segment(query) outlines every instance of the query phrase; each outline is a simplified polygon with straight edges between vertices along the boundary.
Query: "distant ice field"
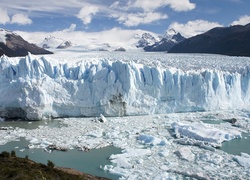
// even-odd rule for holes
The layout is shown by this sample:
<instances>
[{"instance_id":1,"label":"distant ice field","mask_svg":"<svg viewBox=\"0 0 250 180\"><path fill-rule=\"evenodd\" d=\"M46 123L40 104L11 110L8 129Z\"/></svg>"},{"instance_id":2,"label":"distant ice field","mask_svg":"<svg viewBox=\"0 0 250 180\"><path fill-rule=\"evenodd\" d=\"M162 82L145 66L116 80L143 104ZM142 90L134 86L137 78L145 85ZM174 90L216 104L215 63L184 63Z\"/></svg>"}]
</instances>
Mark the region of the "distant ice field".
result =
<instances>
[{"instance_id":1,"label":"distant ice field","mask_svg":"<svg viewBox=\"0 0 250 180\"><path fill-rule=\"evenodd\" d=\"M136 51L124 52L82 52L76 49L67 49L65 50L55 50L55 55L44 55L52 58L60 60L60 62L71 63L82 61L93 61L102 60L117 61L117 60L126 62L130 62L132 61L138 64L146 65L152 67L167 68L172 67L180 69L184 71L191 70L214 69L226 71L233 71L231 72L240 71L250 65L250 57L243 57L229 56L213 54L191 54L183 53L177 54L162 52L140 52Z\"/></svg>"}]
</instances>

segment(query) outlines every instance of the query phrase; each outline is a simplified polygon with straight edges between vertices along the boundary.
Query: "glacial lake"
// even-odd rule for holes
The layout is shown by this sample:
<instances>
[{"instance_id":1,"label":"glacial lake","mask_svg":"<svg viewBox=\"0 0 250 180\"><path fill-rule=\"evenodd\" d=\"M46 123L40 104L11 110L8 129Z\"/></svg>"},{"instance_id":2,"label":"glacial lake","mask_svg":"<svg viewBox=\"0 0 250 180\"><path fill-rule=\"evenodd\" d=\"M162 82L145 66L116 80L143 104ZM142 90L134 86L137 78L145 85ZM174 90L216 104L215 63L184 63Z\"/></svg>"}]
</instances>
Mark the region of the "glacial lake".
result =
<instances>
[{"instance_id":1,"label":"glacial lake","mask_svg":"<svg viewBox=\"0 0 250 180\"><path fill-rule=\"evenodd\" d=\"M66 151L67 152L59 151L54 151L51 153L46 152L42 149L29 149L28 146L30 143L24 138L20 138L20 141L13 141L6 144L0 146L0 152L5 151L11 152L13 150L15 151L17 156L23 158L27 155L29 159L40 163L47 164L48 160L52 161L56 166L61 167L65 167L72 168L85 173L101 177L105 177L111 179L118 179L120 176L113 175L106 172L100 168L100 166L109 165L111 164L109 160L110 155L117 154L121 153L121 149L111 146L99 149L94 149L88 152L79 151L75 149ZM32 122L24 121L6 121L0 122L0 127L13 127L13 128L17 127L27 129L33 129L37 128L42 125L47 125L51 127L59 127L63 125L57 120L52 120L50 121L36 121Z\"/></svg>"}]
</instances>

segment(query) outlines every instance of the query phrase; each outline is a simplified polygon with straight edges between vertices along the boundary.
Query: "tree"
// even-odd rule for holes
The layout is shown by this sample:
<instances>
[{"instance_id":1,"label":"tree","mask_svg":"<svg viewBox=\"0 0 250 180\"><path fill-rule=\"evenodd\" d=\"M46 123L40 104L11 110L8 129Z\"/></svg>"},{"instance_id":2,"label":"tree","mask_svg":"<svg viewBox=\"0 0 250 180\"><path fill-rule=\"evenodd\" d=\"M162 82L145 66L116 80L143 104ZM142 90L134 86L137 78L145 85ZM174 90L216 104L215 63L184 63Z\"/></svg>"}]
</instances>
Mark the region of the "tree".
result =
<instances>
[{"instance_id":1,"label":"tree","mask_svg":"<svg viewBox=\"0 0 250 180\"><path fill-rule=\"evenodd\" d=\"M12 149L10 156L12 157L16 157L16 152L13 150Z\"/></svg>"},{"instance_id":2,"label":"tree","mask_svg":"<svg viewBox=\"0 0 250 180\"><path fill-rule=\"evenodd\" d=\"M26 155L25 158L27 161L29 159L28 155Z\"/></svg>"},{"instance_id":3,"label":"tree","mask_svg":"<svg viewBox=\"0 0 250 180\"><path fill-rule=\"evenodd\" d=\"M53 168L54 168L55 165L52 161L48 160L47 165L48 167Z\"/></svg>"}]
</instances>

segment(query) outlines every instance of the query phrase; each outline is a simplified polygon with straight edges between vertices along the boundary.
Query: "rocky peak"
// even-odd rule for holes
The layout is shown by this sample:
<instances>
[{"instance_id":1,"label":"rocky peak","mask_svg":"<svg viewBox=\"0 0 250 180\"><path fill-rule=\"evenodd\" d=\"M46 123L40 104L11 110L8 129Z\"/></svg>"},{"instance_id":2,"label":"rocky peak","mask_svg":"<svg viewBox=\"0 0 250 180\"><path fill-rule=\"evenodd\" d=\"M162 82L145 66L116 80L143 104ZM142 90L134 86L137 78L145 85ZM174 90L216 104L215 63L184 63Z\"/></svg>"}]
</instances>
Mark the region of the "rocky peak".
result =
<instances>
[{"instance_id":1,"label":"rocky peak","mask_svg":"<svg viewBox=\"0 0 250 180\"><path fill-rule=\"evenodd\" d=\"M143 47L154 44L156 42L157 42L156 38L154 37L149 33L143 33L141 37L136 46L137 46L137 48Z\"/></svg>"}]
</instances>

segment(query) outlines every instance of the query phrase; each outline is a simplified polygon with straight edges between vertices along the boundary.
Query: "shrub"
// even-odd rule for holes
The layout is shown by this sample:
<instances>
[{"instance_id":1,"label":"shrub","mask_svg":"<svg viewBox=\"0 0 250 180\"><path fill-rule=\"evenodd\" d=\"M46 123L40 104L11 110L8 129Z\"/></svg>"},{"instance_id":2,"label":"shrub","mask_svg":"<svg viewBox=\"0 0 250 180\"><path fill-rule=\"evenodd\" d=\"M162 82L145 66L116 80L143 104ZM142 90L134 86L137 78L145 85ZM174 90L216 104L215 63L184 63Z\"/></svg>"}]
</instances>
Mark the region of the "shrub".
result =
<instances>
[{"instance_id":1,"label":"shrub","mask_svg":"<svg viewBox=\"0 0 250 180\"><path fill-rule=\"evenodd\" d=\"M10 153L6 151L4 151L1 153L2 157L10 157Z\"/></svg>"}]
</instances>

